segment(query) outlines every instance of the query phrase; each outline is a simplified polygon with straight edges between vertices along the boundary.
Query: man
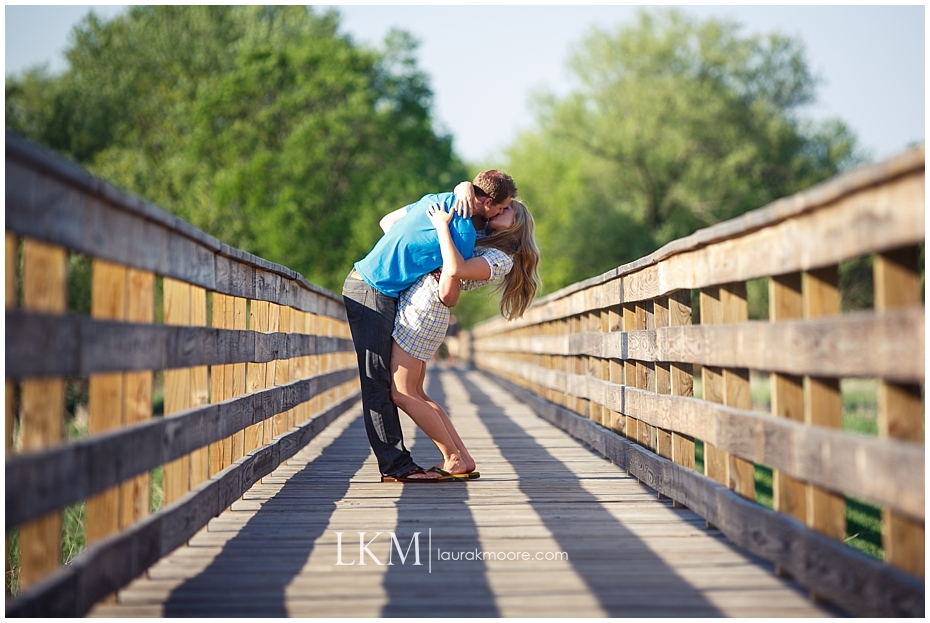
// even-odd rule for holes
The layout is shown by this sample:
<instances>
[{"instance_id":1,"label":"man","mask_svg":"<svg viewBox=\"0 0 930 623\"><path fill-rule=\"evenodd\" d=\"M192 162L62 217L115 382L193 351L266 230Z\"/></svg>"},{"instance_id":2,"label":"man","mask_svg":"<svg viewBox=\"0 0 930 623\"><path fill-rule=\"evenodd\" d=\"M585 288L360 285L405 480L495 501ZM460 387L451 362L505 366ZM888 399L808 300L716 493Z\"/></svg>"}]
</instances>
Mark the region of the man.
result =
<instances>
[{"instance_id":1,"label":"man","mask_svg":"<svg viewBox=\"0 0 930 623\"><path fill-rule=\"evenodd\" d=\"M425 471L414 463L404 443L397 409L391 399L390 355L397 297L421 276L442 266L442 258L435 228L426 214L427 207L436 203L448 210L454 209L456 197L453 193L428 194L417 202L395 211L383 218L380 225L386 232L368 255L357 263L345 282L343 293L349 323L358 358L364 418L368 438L377 459L383 482L427 482L442 479L438 474ZM476 233L516 197L517 189L511 177L494 169L477 174L473 182L476 197L470 218L457 215L450 226L455 246L466 260L473 255Z\"/></svg>"}]
</instances>

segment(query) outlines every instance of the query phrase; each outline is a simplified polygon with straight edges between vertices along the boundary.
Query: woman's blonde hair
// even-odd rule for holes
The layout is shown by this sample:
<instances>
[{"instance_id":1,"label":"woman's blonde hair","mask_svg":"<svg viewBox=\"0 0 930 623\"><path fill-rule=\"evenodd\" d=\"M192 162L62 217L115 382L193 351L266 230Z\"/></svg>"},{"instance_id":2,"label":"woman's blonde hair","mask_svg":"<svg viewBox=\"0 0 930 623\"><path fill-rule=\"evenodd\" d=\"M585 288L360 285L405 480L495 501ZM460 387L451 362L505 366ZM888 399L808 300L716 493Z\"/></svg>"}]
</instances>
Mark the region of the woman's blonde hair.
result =
<instances>
[{"instance_id":1,"label":"woman's blonde hair","mask_svg":"<svg viewBox=\"0 0 930 623\"><path fill-rule=\"evenodd\" d=\"M509 320L521 317L532 302L541 283L538 272L540 254L535 237L535 223L529 211L521 201L513 200L511 204L514 211L514 221L510 228L492 232L489 236L476 240L476 246L496 248L512 256L514 264L511 270L503 279L497 289L502 290L500 305L501 314Z\"/></svg>"}]
</instances>

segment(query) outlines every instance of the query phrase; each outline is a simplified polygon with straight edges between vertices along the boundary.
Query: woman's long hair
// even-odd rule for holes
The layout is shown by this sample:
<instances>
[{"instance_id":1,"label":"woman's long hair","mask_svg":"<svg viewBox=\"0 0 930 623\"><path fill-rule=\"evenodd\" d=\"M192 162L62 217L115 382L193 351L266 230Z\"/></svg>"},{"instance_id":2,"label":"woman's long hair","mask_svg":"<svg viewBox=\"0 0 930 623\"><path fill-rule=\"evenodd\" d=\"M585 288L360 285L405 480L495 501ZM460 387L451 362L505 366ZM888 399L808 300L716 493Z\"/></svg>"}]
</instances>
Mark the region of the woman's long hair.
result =
<instances>
[{"instance_id":1,"label":"woman's long hair","mask_svg":"<svg viewBox=\"0 0 930 623\"><path fill-rule=\"evenodd\" d=\"M540 253L535 238L535 223L525 204L514 199L511 204L514 211L514 221L511 227L503 230L493 231L489 236L476 240L476 247L494 247L512 256L514 263L512 269L503 279L498 289L502 290L500 305L500 313L509 320L520 318L532 302L541 283L538 271Z\"/></svg>"}]
</instances>

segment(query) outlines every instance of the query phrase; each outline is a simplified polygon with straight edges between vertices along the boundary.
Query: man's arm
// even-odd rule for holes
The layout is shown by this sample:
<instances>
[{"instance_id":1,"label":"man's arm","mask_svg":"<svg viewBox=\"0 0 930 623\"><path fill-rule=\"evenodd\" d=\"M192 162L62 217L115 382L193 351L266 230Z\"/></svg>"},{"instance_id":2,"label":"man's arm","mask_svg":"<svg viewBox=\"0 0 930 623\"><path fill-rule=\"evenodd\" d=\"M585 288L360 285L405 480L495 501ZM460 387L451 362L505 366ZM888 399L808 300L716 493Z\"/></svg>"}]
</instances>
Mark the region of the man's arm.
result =
<instances>
[{"instance_id":1,"label":"man's arm","mask_svg":"<svg viewBox=\"0 0 930 623\"><path fill-rule=\"evenodd\" d=\"M384 216L378 223L385 234L402 218L407 214L407 207L405 206L394 211Z\"/></svg>"}]
</instances>

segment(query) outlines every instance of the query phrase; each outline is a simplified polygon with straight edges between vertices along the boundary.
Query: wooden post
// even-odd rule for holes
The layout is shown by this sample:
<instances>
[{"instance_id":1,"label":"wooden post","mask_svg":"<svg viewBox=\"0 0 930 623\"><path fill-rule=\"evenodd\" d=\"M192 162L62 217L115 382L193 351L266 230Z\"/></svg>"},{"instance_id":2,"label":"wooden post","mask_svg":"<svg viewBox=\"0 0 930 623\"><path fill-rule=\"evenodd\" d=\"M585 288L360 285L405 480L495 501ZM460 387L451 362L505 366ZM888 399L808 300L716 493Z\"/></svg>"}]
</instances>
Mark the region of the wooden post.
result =
<instances>
[{"instance_id":1,"label":"wooden post","mask_svg":"<svg viewBox=\"0 0 930 623\"><path fill-rule=\"evenodd\" d=\"M655 393L662 395L671 395L671 385L670 364L666 362L655 362ZM654 302L654 324L656 330L669 326L669 297L661 297ZM656 428L656 451L658 455L668 459L672 459L672 437L670 432L660 428Z\"/></svg>"},{"instance_id":2,"label":"wooden post","mask_svg":"<svg viewBox=\"0 0 930 623\"><path fill-rule=\"evenodd\" d=\"M231 318L232 314L231 297L215 292L212 296L212 327L218 329L230 329L232 325ZM231 445L231 437L212 443L209 447L209 476L211 477L229 465L229 460ZM227 400L226 375L231 364L224 365L214 365L210 367L210 395L212 404Z\"/></svg>"},{"instance_id":3,"label":"wooden post","mask_svg":"<svg viewBox=\"0 0 930 623\"><path fill-rule=\"evenodd\" d=\"M669 326L684 326L692 324L692 313L691 294L690 290L680 290L671 294L668 299L669 311ZM693 364L687 363L672 363L669 370L670 376L671 395L693 397ZM672 433L671 440L672 460L676 463L691 470L695 469L695 446L693 438L676 433ZM673 505L677 508L683 508L684 504L674 500Z\"/></svg>"},{"instance_id":4,"label":"wooden post","mask_svg":"<svg viewBox=\"0 0 930 623\"><path fill-rule=\"evenodd\" d=\"M599 329L602 337L606 337L610 330L610 315L608 309L602 309L599 315ZM605 352L604 355L599 361L599 378L606 382L610 382L610 359ZM612 428L612 414L607 407L602 405L600 408L600 423L604 428Z\"/></svg>"},{"instance_id":5,"label":"wooden post","mask_svg":"<svg viewBox=\"0 0 930 623\"><path fill-rule=\"evenodd\" d=\"M721 288L716 286L701 289L700 296L700 318L701 324L718 324L724 321L723 307L721 303ZM726 454L704 440L704 465L705 475L721 484L728 485L727 462ZM725 403L725 391L723 371L720 367L703 366L702 371L703 399L710 402Z\"/></svg>"},{"instance_id":6,"label":"wooden post","mask_svg":"<svg viewBox=\"0 0 930 623\"><path fill-rule=\"evenodd\" d=\"M67 253L64 248L29 239L23 239L23 306L24 310L54 314L64 314L66 310ZM23 381L21 386L22 414L22 440L24 452L39 450L61 442L65 436L63 424L65 381L59 377ZM54 511L20 526L20 589L31 586L60 566L62 517L61 511Z\"/></svg>"},{"instance_id":7,"label":"wooden post","mask_svg":"<svg viewBox=\"0 0 930 623\"><path fill-rule=\"evenodd\" d=\"M298 380L304 378L302 365L303 357L294 357L289 360L288 369L288 375L291 380ZM288 332L292 334L302 334L302 322L303 312L296 309L291 309ZM288 411L285 425L288 431L295 426L297 422L298 413L300 413L303 405L302 404L289 411Z\"/></svg>"},{"instance_id":8,"label":"wooden post","mask_svg":"<svg viewBox=\"0 0 930 623\"><path fill-rule=\"evenodd\" d=\"M309 359L309 367L311 376L315 376L321 373L321 357L317 352ZM319 328L320 324L318 314L310 314L309 323L309 333L318 337L320 334ZM320 397L315 395L309 400L309 417L317 414L320 410Z\"/></svg>"},{"instance_id":9,"label":"wooden post","mask_svg":"<svg viewBox=\"0 0 930 623\"><path fill-rule=\"evenodd\" d=\"M134 371L124 373L124 386L123 425L129 425L150 420L153 413L153 371ZM126 320L129 322L150 324L154 322L155 304L155 277L152 272L129 268L127 272L127 291ZM125 482L120 487L120 529L125 529L149 513L150 509L150 477L148 473L143 473Z\"/></svg>"},{"instance_id":10,"label":"wooden post","mask_svg":"<svg viewBox=\"0 0 930 623\"><path fill-rule=\"evenodd\" d=\"M650 391L655 391L655 367L653 362L636 361L636 387ZM653 301L643 301L635 305L636 319L636 330L654 330L654 306ZM656 451L656 428L643 422L639 422L640 444L652 451Z\"/></svg>"},{"instance_id":11,"label":"wooden post","mask_svg":"<svg viewBox=\"0 0 930 623\"><path fill-rule=\"evenodd\" d=\"M579 391L577 387L573 386L569 388L572 399L572 408L574 412L583 417L588 417L587 406L587 400L583 399L578 396ZM573 356L571 372L575 375L585 375L585 364L583 356ZM577 335L582 331L581 315L575 315L570 318L569 325L571 335Z\"/></svg>"},{"instance_id":12,"label":"wooden post","mask_svg":"<svg viewBox=\"0 0 930 623\"><path fill-rule=\"evenodd\" d=\"M805 424L834 428L842 428L842 401L838 379L806 376L804 380L805 390ZM841 314L841 305L837 266L804 272L802 279L802 305L805 319ZM808 525L818 532L840 541L845 538L845 500L843 496L808 484L806 504Z\"/></svg>"},{"instance_id":13,"label":"wooden post","mask_svg":"<svg viewBox=\"0 0 930 623\"><path fill-rule=\"evenodd\" d=\"M751 410L751 400L749 370L742 368L737 369L725 368L723 372L725 400L725 405L744 410ZM728 455L727 474L727 486L742 496L750 500L755 500L755 468L753 463L732 455ZM724 322L730 324L739 323L748 321L748 304L745 282L721 286L720 291Z\"/></svg>"},{"instance_id":14,"label":"wooden post","mask_svg":"<svg viewBox=\"0 0 930 623\"><path fill-rule=\"evenodd\" d=\"M18 271L18 242L16 236L10 232L5 232L5 239L5 285L6 309L10 310L16 308L16 294ZM5 392L6 413L5 430L5 447L6 455L8 458L12 449L13 437L15 384L7 378Z\"/></svg>"},{"instance_id":15,"label":"wooden post","mask_svg":"<svg viewBox=\"0 0 930 623\"><path fill-rule=\"evenodd\" d=\"M584 331L588 333L598 332L600 329L600 315L599 311L589 311L583 316ZM595 356L586 356L586 366L585 375L594 378L600 378L600 360ZM599 424L601 423L601 411L602 407L595 401L588 400L588 413L591 420Z\"/></svg>"},{"instance_id":16,"label":"wooden post","mask_svg":"<svg viewBox=\"0 0 930 623\"><path fill-rule=\"evenodd\" d=\"M635 361L626 358L623 362L624 375L623 373L624 385L630 387L637 387L637 371ZM635 304L625 304L623 307L623 316L622 323L624 332L628 332L634 330L636 326L636 319ZM639 427L639 421L631 416L625 415L624 433L626 438L638 443L640 438Z\"/></svg>"},{"instance_id":17,"label":"wooden post","mask_svg":"<svg viewBox=\"0 0 930 623\"><path fill-rule=\"evenodd\" d=\"M278 386L286 384L292 379L291 372L294 364L292 359L283 359L278 361L275 370L274 386ZM278 326L276 330L282 333L291 333L291 321L292 309L287 306L278 306L279 310L279 315ZM289 410L276 415L273 419L273 426L272 437L275 437L285 432L289 429L288 424L288 420L291 414Z\"/></svg>"},{"instance_id":18,"label":"wooden post","mask_svg":"<svg viewBox=\"0 0 930 623\"><path fill-rule=\"evenodd\" d=\"M307 378L313 376L313 370L312 363L314 359L312 355L308 355L302 358L302 377ZM298 416L296 423L301 423L309 419L313 412L311 408L312 401L308 401L301 404L301 410ZM303 334L312 335L312 315L308 312L302 312L302 328ZM350 354L355 359L355 352Z\"/></svg>"},{"instance_id":19,"label":"wooden post","mask_svg":"<svg viewBox=\"0 0 930 623\"><path fill-rule=\"evenodd\" d=\"M246 383L246 363L236 363L226 369L225 382L227 398L233 398L245 394L247 390ZM232 329L243 331L247 329L247 299L234 297L226 305L232 307ZM229 460L230 464L240 459L244 454L244 443L245 431L241 430L231 436Z\"/></svg>"},{"instance_id":20,"label":"wooden post","mask_svg":"<svg viewBox=\"0 0 930 623\"><path fill-rule=\"evenodd\" d=\"M623 385L624 381L624 368L623 363L619 358L621 353L612 353L616 356L610 358L609 363L609 379L611 383ZM613 305L608 310L609 331L614 332L623 331L623 313L621 305ZM609 428L619 434L625 436L625 418L623 414L615 411L611 411Z\"/></svg>"},{"instance_id":21,"label":"wooden post","mask_svg":"<svg viewBox=\"0 0 930 623\"><path fill-rule=\"evenodd\" d=\"M18 278L18 239L12 232L5 232L5 282L6 310L13 310L16 306L16 294ZM5 379L5 456L9 460L13 449L14 423L15 412L14 407L15 400L16 384L9 379ZM11 540L8 531L5 541L5 578L11 578Z\"/></svg>"},{"instance_id":22,"label":"wooden post","mask_svg":"<svg viewBox=\"0 0 930 623\"><path fill-rule=\"evenodd\" d=\"M250 394L265 388L266 372L267 367L266 363L248 362L246 379L247 385L246 392ZM256 332L266 332L269 316L268 310L269 303L252 299L250 309L250 330ZM247 454L258 448L261 444L263 439L264 423L260 422L245 428L244 451Z\"/></svg>"},{"instance_id":23,"label":"wooden post","mask_svg":"<svg viewBox=\"0 0 930 623\"><path fill-rule=\"evenodd\" d=\"M278 333L280 324L280 314L281 306L274 303L267 303L267 323L263 331L270 333ZM264 388L270 388L275 386L278 376L277 369L284 363L274 359L265 364L265 377ZM271 417L263 422L262 446L269 444L277 433L275 429L276 416Z\"/></svg>"},{"instance_id":24,"label":"wooden post","mask_svg":"<svg viewBox=\"0 0 930 623\"><path fill-rule=\"evenodd\" d=\"M917 248L906 248L876 255L873 266L875 290L875 309L878 314L897 308L921 306L921 287ZM923 405L920 386L882 381L879 386L879 435L884 438L898 439L923 445L924 439ZM925 577L925 527L923 521L917 521L886 508L882 510L883 546L886 561L892 565L920 578Z\"/></svg>"},{"instance_id":25,"label":"wooden post","mask_svg":"<svg viewBox=\"0 0 930 623\"><path fill-rule=\"evenodd\" d=\"M191 322L191 284L165 277L163 281L164 311L164 325L172 325L189 326ZM189 408L191 404L191 368L165 370L164 413L166 417ZM169 505L188 492L190 485L190 455L168 462L164 467L164 505Z\"/></svg>"},{"instance_id":26,"label":"wooden post","mask_svg":"<svg viewBox=\"0 0 930 623\"><path fill-rule=\"evenodd\" d=\"M769 284L769 321L775 322L803 317L802 292L802 281L800 272L770 278ZM774 372L770 375L771 393L771 415L803 423L804 419L804 397L803 378ZM784 513L805 523L807 515L806 502L806 488L803 482L790 477L775 469L773 473L773 510Z\"/></svg>"},{"instance_id":27,"label":"wooden post","mask_svg":"<svg viewBox=\"0 0 930 623\"><path fill-rule=\"evenodd\" d=\"M124 394L124 381L122 372L91 374L88 381L89 390L88 401L88 433L93 435L119 428L123 420ZM95 258L92 265L91 316L98 319L124 321L126 314L126 301L127 271L125 267ZM88 499L86 509L86 542L90 544L119 531L120 507L119 495L120 487L116 486Z\"/></svg>"},{"instance_id":28,"label":"wooden post","mask_svg":"<svg viewBox=\"0 0 930 623\"><path fill-rule=\"evenodd\" d=\"M332 321L330 317L326 316L321 316L322 325L321 326L322 335L326 337L332 337ZM333 357L331 353L323 354L323 369L325 372L329 372L333 370ZM321 408L326 409L332 402L332 390L325 390L322 395L322 403Z\"/></svg>"},{"instance_id":29,"label":"wooden post","mask_svg":"<svg viewBox=\"0 0 930 623\"><path fill-rule=\"evenodd\" d=\"M195 366L190 369L191 387L190 407L206 406L209 402L209 391L208 370L207 366ZM190 456L190 489L195 487L209 478L209 451L207 446L193 451ZM191 318L190 322L191 326L207 327L207 305L205 288L191 286Z\"/></svg>"}]
</instances>

